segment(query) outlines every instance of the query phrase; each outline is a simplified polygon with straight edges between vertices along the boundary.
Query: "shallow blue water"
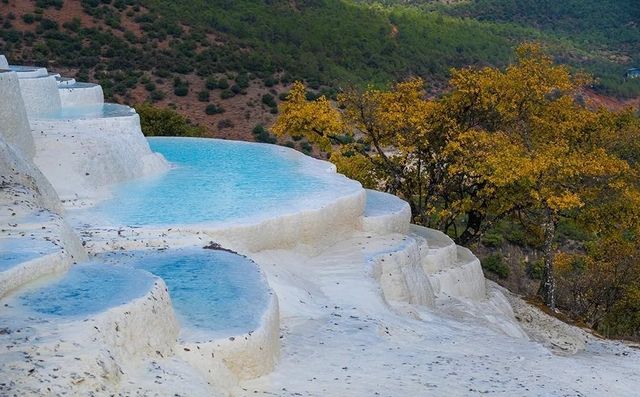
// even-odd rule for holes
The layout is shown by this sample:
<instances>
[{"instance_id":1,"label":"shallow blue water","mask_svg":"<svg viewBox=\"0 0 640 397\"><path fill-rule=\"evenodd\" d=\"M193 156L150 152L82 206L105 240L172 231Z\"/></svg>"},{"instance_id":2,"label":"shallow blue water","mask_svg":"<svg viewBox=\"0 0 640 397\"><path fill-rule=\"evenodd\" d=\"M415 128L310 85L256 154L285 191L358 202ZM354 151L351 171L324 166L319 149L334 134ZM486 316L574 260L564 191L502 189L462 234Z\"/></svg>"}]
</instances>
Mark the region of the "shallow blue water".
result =
<instances>
[{"instance_id":1,"label":"shallow blue water","mask_svg":"<svg viewBox=\"0 0 640 397\"><path fill-rule=\"evenodd\" d=\"M148 292L154 284L155 278L150 273L125 267L109 266L99 263L88 263L75 266L58 279L43 286L31 289L19 295L18 299L21 304L28 309L44 315L71 317L85 317L131 301L142 296Z\"/></svg>"},{"instance_id":2,"label":"shallow blue water","mask_svg":"<svg viewBox=\"0 0 640 397\"><path fill-rule=\"evenodd\" d=\"M195 248L164 251L137 251L125 253L113 253L102 255L101 260L145 270L162 278L168 287L174 309L183 329L183 337L193 341L201 341L210 339L215 336L227 336L245 333L256 329L268 303L268 289L255 264L245 257L224 251Z\"/></svg>"},{"instance_id":3,"label":"shallow blue water","mask_svg":"<svg viewBox=\"0 0 640 397\"><path fill-rule=\"evenodd\" d=\"M51 253L56 250L56 246L51 242L44 240L33 239L28 237L17 237L15 238L10 238L0 239L0 271L4 271L16 265Z\"/></svg>"},{"instance_id":4,"label":"shallow blue water","mask_svg":"<svg viewBox=\"0 0 640 397\"><path fill-rule=\"evenodd\" d=\"M98 105L78 106L64 107L54 113L47 113L39 114L38 118L42 119L57 120L71 120L82 119L105 118L121 117L134 115L136 113L131 107L124 105L108 103ZM76 83L75 85L63 86L64 89L71 88L78 84L88 84L86 83Z\"/></svg>"},{"instance_id":5,"label":"shallow blue water","mask_svg":"<svg viewBox=\"0 0 640 397\"><path fill-rule=\"evenodd\" d=\"M306 208L313 202L337 195L341 187L339 180L329 184L327 180L302 170L300 157L278 146L249 144L238 142L209 139L169 138L150 138L149 142L152 150L163 154L175 167L162 176L134 181L120 186L116 190L113 198L79 214L83 218L110 224L139 225L191 224L237 220ZM357 186L345 180L344 187L352 190Z\"/></svg>"},{"instance_id":6,"label":"shallow blue water","mask_svg":"<svg viewBox=\"0 0 640 397\"><path fill-rule=\"evenodd\" d=\"M40 69L40 67L33 66L15 65L9 65L9 69L16 72L34 71L38 69Z\"/></svg>"},{"instance_id":7,"label":"shallow blue water","mask_svg":"<svg viewBox=\"0 0 640 397\"><path fill-rule=\"evenodd\" d=\"M72 84L65 85L58 88L63 89L79 89L95 87L97 85L93 83L81 82L77 82L77 81Z\"/></svg>"}]
</instances>

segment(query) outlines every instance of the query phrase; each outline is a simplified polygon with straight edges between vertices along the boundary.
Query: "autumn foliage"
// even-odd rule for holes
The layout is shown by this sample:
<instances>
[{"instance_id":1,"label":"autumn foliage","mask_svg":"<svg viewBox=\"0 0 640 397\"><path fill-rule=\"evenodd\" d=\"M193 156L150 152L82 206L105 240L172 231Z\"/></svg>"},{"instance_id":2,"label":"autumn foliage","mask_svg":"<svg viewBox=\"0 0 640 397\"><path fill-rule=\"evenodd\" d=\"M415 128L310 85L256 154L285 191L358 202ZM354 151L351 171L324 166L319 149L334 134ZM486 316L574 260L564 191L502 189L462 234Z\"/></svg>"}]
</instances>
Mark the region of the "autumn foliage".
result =
<instances>
[{"instance_id":1,"label":"autumn foliage","mask_svg":"<svg viewBox=\"0 0 640 397\"><path fill-rule=\"evenodd\" d=\"M439 99L426 98L422 79L413 79L399 83L387 89L343 90L335 104L323 97L308 102L302 83L295 84L272 129L277 135L292 134L305 136L325 150L341 172L371 187L397 194L411 204L414 222L444 230L464 245L476 241L497 222L507 220L520 223L537 238L545 264L539 293L549 307L570 307L576 317L586 318L595 327L609 323L615 311L640 319L640 311L629 313L640 294L637 235L639 228L640 191L637 181L640 129L637 117L631 112L614 113L601 109L592 109L579 100L579 91L590 79L553 62L536 44L525 44L517 49L517 62L503 70L495 68L452 69L449 92ZM562 219L572 219L590 236L585 244L569 253L557 244L557 228ZM638 321L623 330L627 334L640 331Z\"/></svg>"}]
</instances>

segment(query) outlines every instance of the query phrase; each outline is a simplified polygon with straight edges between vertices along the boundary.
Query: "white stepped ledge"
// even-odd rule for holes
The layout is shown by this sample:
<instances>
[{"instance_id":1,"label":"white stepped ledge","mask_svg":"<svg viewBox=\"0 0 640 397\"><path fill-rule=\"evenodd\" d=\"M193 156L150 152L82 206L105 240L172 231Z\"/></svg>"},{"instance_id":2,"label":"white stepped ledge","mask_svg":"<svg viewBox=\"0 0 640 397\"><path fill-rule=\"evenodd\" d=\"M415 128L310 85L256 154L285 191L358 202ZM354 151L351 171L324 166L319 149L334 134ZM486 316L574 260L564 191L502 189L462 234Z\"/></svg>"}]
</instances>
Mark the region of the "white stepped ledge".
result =
<instances>
[{"instance_id":1,"label":"white stepped ledge","mask_svg":"<svg viewBox=\"0 0 640 397\"><path fill-rule=\"evenodd\" d=\"M452 266L443 269L428 275L435 292L438 297L461 298L465 298L478 300L486 298L486 283L479 260L466 248L458 246L457 251L458 255L456 263Z\"/></svg>"},{"instance_id":2,"label":"white stepped ledge","mask_svg":"<svg viewBox=\"0 0 640 397\"><path fill-rule=\"evenodd\" d=\"M486 299L486 283L480 262L466 247L457 246L453 240L445 234L439 231L415 225L411 225L413 235L424 239L426 243L421 249L422 266L431 283L436 298L461 298L477 300Z\"/></svg>"},{"instance_id":3,"label":"white stepped ledge","mask_svg":"<svg viewBox=\"0 0 640 397\"><path fill-rule=\"evenodd\" d=\"M420 305L433 306L435 295L430 282L421 265L420 250L420 242L414 238L406 237L403 242L392 250L377 254L370 260L372 276L378 281L384 298L388 303L406 303Z\"/></svg>"},{"instance_id":4,"label":"white stepped ledge","mask_svg":"<svg viewBox=\"0 0 640 397\"><path fill-rule=\"evenodd\" d=\"M416 225L411 225L411 233L423 239L428 243L422 247L422 265L426 273L433 273L446 268L452 267L455 263L457 259L457 247L454 241L448 236L440 231Z\"/></svg>"},{"instance_id":5,"label":"white stepped ledge","mask_svg":"<svg viewBox=\"0 0 640 397\"><path fill-rule=\"evenodd\" d=\"M411 219L411 210L409 204L403 200L393 195L373 190L366 189L366 201L362 224L363 231L380 235L392 233L399 233L404 234L408 233Z\"/></svg>"},{"instance_id":6,"label":"white stepped ledge","mask_svg":"<svg viewBox=\"0 0 640 397\"><path fill-rule=\"evenodd\" d=\"M30 282L46 275L66 270L70 266L71 262L69 256L62 250L60 249L53 252L47 253L25 261L14 264L0 272L0 298L12 291Z\"/></svg>"},{"instance_id":7,"label":"white stepped ledge","mask_svg":"<svg viewBox=\"0 0 640 397\"><path fill-rule=\"evenodd\" d=\"M275 293L271 292L268 307L263 314L258 328L245 334L225 337L203 342L192 342L180 339L177 351L178 355L195 368L212 384L227 389L237 385L239 381L253 379L267 374L272 371L275 366L280 353L280 322L278 300Z\"/></svg>"},{"instance_id":8,"label":"white stepped ledge","mask_svg":"<svg viewBox=\"0 0 640 397\"><path fill-rule=\"evenodd\" d=\"M82 107L103 105L104 101L104 94L101 86L97 84L78 82L74 81L63 84L58 82L58 92L60 96L61 104L63 108L68 107Z\"/></svg>"}]
</instances>

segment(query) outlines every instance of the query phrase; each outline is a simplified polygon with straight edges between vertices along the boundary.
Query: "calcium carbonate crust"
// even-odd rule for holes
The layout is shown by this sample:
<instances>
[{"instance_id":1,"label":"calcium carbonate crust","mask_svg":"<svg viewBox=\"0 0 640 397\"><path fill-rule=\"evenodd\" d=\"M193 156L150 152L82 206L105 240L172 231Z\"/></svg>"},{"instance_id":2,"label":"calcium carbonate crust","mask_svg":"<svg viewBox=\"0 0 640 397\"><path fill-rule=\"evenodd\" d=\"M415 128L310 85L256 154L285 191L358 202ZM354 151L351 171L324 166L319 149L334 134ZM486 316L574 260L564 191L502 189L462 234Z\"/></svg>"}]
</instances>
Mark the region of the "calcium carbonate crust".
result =
<instances>
[{"instance_id":1,"label":"calcium carbonate crust","mask_svg":"<svg viewBox=\"0 0 640 397\"><path fill-rule=\"evenodd\" d=\"M179 356L200 372L212 384L221 389L229 391L238 385L240 381L257 378L272 371L276 364L280 353L280 319L277 296L270 289L268 305L260 320L260 325L254 330L242 335L234 335L202 342L196 342L181 340L177 349Z\"/></svg>"},{"instance_id":2,"label":"calcium carbonate crust","mask_svg":"<svg viewBox=\"0 0 640 397\"><path fill-rule=\"evenodd\" d=\"M36 146L36 154L34 161L54 187L63 201L75 203L83 201L90 204L109 196L111 189L115 184L164 172L170 167L162 156L150 151L149 146L140 129L139 115L133 113L129 116L64 120L46 119L31 119L31 126Z\"/></svg>"}]
</instances>

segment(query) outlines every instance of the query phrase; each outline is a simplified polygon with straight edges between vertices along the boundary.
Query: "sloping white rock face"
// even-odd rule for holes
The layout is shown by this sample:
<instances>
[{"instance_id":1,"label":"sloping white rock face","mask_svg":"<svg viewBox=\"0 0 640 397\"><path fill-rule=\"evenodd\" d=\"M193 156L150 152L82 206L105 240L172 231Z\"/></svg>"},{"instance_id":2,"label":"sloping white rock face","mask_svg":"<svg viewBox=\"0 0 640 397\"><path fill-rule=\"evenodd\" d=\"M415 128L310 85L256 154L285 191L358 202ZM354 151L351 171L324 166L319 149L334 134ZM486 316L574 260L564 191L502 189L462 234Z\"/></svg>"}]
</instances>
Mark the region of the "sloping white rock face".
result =
<instances>
[{"instance_id":1,"label":"sloping white rock face","mask_svg":"<svg viewBox=\"0 0 640 397\"><path fill-rule=\"evenodd\" d=\"M66 82L62 83L58 80L60 98L62 107L77 107L98 106L104 104L104 96L102 88L100 85L88 83L78 83L74 81L73 83Z\"/></svg>"},{"instance_id":2,"label":"sloping white rock face","mask_svg":"<svg viewBox=\"0 0 640 397\"><path fill-rule=\"evenodd\" d=\"M5 142L21 150L23 154L29 158L33 158L35 154L35 146L30 131L30 127L21 94L17 73L9 71L0 72L0 134Z\"/></svg>"},{"instance_id":3,"label":"sloping white rock face","mask_svg":"<svg viewBox=\"0 0 640 397\"><path fill-rule=\"evenodd\" d=\"M22 186L34 193L34 204L40 207L51 211L58 214L62 213L62 208L56 192L39 170L21 150L12 145L7 142L14 138L17 134L9 133L9 139L5 138L4 132L0 131L0 183L8 185L15 185Z\"/></svg>"},{"instance_id":4,"label":"sloping white rock face","mask_svg":"<svg viewBox=\"0 0 640 397\"><path fill-rule=\"evenodd\" d=\"M0 69L8 69L9 67L9 65L7 59L4 55L0 55Z\"/></svg>"},{"instance_id":5,"label":"sloping white rock face","mask_svg":"<svg viewBox=\"0 0 640 397\"><path fill-rule=\"evenodd\" d=\"M13 290L27 283L47 275L65 270L74 263L86 259L86 253L77 235L64 219L62 206L54 190L38 169L23 156L21 152L4 143L0 135L0 255L0 297ZM19 255L16 260L11 260L12 255ZM19 260L21 254L29 254ZM49 248L38 250L44 246Z\"/></svg>"},{"instance_id":6,"label":"sloping white rock face","mask_svg":"<svg viewBox=\"0 0 640 397\"><path fill-rule=\"evenodd\" d=\"M23 73L18 73L19 79L20 87L26 111L30 118L34 117L40 114L54 114L59 112L61 108L61 101L58 92L58 85L55 77L48 75L32 77L23 77Z\"/></svg>"},{"instance_id":7,"label":"sloping white rock face","mask_svg":"<svg viewBox=\"0 0 640 397\"><path fill-rule=\"evenodd\" d=\"M35 152L35 148L20 91L18 79L15 72L0 72L0 91L3 96L0 106L0 248L5 255L0 255L0 296L28 282L45 275L66 269L73 263L87 256L77 236L62 217L63 211L60 201L54 189L31 160ZM35 247L49 245L48 248L39 253ZM22 252L31 247L32 252ZM18 256L12 260L11 255Z\"/></svg>"},{"instance_id":8,"label":"sloping white rock face","mask_svg":"<svg viewBox=\"0 0 640 397\"><path fill-rule=\"evenodd\" d=\"M37 151L34 160L55 188L62 200L67 201L85 200L89 204L108 195L111 187L115 184L141 177L160 173L168 169L168 165L162 156L152 152L140 129L139 116L134 113L129 116L81 119L58 120L54 119L32 119L31 124Z\"/></svg>"}]
</instances>

